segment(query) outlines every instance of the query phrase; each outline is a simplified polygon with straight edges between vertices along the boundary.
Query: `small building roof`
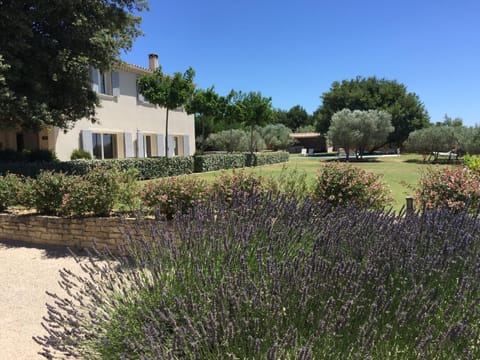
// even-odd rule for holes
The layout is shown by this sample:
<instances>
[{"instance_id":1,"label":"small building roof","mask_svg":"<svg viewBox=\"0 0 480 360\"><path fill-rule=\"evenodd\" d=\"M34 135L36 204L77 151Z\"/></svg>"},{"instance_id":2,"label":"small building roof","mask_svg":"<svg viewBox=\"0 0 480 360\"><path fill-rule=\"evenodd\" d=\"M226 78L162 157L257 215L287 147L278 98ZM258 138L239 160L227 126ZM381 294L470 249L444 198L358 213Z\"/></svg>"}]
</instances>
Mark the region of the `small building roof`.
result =
<instances>
[{"instance_id":1,"label":"small building roof","mask_svg":"<svg viewBox=\"0 0 480 360\"><path fill-rule=\"evenodd\" d=\"M320 133L313 132L310 132L306 133L290 133L289 136L295 139L311 138L315 138L322 137L322 134Z\"/></svg>"},{"instance_id":2,"label":"small building roof","mask_svg":"<svg viewBox=\"0 0 480 360\"><path fill-rule=\"evenodd\" d=\"M139 75L141 75L152 74L153 72L151 69L140 66L122 61L120 59L114 66L114 68Z\"/></svg>"}]
</instances>

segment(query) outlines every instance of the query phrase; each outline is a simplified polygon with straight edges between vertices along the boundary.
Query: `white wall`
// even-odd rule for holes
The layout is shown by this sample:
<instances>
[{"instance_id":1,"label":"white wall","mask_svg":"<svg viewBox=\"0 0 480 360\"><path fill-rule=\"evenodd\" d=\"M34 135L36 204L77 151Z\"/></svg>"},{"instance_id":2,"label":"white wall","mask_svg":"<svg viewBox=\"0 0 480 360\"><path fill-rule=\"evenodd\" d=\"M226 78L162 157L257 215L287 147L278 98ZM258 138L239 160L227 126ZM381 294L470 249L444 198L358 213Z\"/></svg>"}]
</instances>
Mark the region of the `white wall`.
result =
<instances>
[{"instance_id":1,"label":"white wall","mask_svg":"<svg viewBox=\"0 0 480 360\"><path fill-rule=\"evenodd\" d=\"M151 105L139 102L137 98L136 83L137 75L120 70L120 96L116 97L103 95L99 95L101 100L101 107L97 108L97 114L98 122L93 124L85 119L78 121L74 128L65 133L60 131L56 134L55 149L57 156L60 160L69 160L72 151L81 147L81 130L88 130L112 133L122 133L126 132L132 134L132 140L136 144L137 132L160 134L165 135L166 110L162 108L157 108ZM188 136L189 142L189 155L193 155L195 148L194 117L183 112L169 111L169 135ZM135 150L136 145L132 145Z\"/></svg>"}]
</instances>

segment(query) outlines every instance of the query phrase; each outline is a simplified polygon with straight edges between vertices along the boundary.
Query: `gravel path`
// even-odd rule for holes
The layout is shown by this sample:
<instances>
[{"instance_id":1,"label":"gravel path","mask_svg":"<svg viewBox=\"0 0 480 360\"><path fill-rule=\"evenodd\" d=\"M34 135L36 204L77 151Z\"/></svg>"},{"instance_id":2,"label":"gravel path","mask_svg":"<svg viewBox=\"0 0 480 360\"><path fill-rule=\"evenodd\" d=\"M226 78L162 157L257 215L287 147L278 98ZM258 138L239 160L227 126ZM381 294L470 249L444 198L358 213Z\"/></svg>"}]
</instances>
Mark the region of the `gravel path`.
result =
<instances>
[{"instance_id":1,"label":"gravel path","mask_svg":"<svg viewBox=\"0 0 480 360\"><path fill-rule=\"evenodd\" d=\"M0 242L0 360L20 360L43 359L38 353L40 346L33 340L31 336L46 334L41 325L42 317L46 315L45 303L51 301L44 291L62 293L58 282L59 278L58 271L62 268L74 270L79 269L78 265L65 248L45 246L47 247L40 247L18 242Z\"/></svg>"}]
</instances>

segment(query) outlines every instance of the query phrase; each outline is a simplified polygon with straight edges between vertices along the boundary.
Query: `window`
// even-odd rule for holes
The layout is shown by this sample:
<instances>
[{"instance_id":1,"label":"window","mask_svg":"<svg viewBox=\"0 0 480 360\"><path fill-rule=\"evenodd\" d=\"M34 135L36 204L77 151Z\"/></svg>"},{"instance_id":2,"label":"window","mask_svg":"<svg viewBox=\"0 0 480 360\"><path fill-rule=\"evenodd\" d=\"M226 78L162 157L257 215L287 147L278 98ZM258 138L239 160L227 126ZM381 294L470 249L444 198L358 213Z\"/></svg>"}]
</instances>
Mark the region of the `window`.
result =
<instances>
[{"instance_id":1,"label":"window","mask_svg":"<svg viewBox=\"0 0 480 360\"><path fill-rule=\"evenodd\" d=\"M93 133L92 135L93 155L95 159L112 159L117 157L117 143L116 134L109 134Z\"/></svg>"},{"instance_id":2,"label":"window","mask_svg":"<svg viewBox=\"0 0 480 360\"><path fill-rule=\"evenodd\" d=\"M92 88L96 93L110 96L117 97L120 95L120 73L117 71L112 71L102 72L95 68L91 67L91 72Z\"/></svg>"},{"instance_id":3,"label":"window","mask_svg":"<svg viewBox=\"0 0 480 360\"><path fill-rule=\"evenodd\" d=\"M105 73L99 72L99 93L107 95L113 95L112 78L112 74L111 72L107 72Z\"/></svg>"},{"instance_id":4,"label":"window","mask_svg":"<svg viewBox=\"0 0 480 360\"><path fill-rule=\"evenodd\" d=\"M145 138L145 156L148 157L152 157L152 136L150 135L146 135Z\"/></svg>"},{"instance_id":5,"label":"window","mask_svg":"<svg viewBox=\"0 0 480 360\"><path fill-rule=\"evenodd\" d=\"M174 155L177 156L179 155L179 137L175 136L173 139L174 151Z\"/></svg>"}]
</instances>

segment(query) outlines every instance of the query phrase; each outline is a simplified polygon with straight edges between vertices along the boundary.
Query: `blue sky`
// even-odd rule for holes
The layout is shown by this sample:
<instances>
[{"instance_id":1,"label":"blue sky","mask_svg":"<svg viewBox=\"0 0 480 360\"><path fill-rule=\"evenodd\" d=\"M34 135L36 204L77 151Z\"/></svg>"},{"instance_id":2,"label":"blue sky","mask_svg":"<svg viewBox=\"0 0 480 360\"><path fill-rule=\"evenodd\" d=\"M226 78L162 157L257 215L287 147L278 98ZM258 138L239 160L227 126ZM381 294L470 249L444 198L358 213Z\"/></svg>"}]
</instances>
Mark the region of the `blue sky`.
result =
<instances>
[{"instance_id":1,"label":"blue sky","mask_svg":"<svg viewBox=\"0 0 480 360\"><path fill-rule=\"evenodd\" d=\"M311 113L320 106L322 93L329 91L332 81L372 76L398 81L406 85L408 90L416 93L424 104L433 122L442 121L445 114L454 117L461 117L466 125L480 124L480 0L395 0L294 0L245 0L236 2L215 0L178 0L172 1L150 0L151 11L143 14L142 30L146 34L135 41L132 51L120 56L125 61L144 66L148 65L148 54L153 52L159 54L159 61L166 73L183 72L191 65L195 70L197 87L206 88L214 85L218 93L225 95L232 89L245 91L260 91L264 97L272 97L273 107L287 110L298 103Z\"/></svg>"}]
</instances>

